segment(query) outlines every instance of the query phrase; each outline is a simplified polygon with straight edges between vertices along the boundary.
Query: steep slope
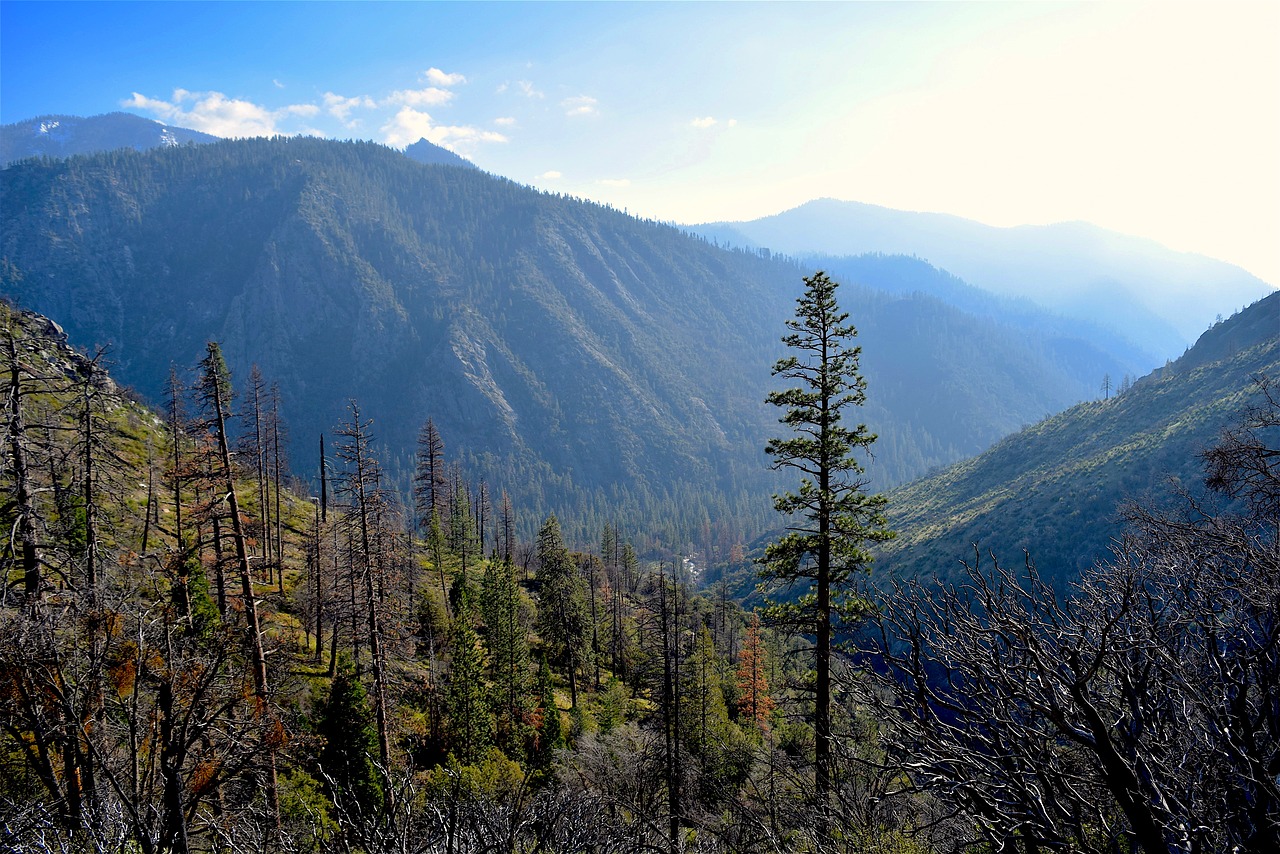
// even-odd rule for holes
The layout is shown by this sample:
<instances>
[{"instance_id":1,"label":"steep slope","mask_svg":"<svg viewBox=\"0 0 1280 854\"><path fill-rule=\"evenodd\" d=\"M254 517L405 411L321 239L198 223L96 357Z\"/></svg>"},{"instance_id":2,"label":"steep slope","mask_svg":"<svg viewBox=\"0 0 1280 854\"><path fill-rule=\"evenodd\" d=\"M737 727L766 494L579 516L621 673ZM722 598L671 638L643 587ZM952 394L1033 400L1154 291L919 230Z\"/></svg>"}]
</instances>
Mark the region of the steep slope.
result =
<instances>
[{"instance_id":1,"label":"steep slope","mask_svg":"<svg viewBox=\"0 0 1280 854\"><path fill-rule=\"evenodd\" d=\"M893 491L889 496L891 523L900 536L885 549L880 566L882 572L904 575L952 575L961 559L972 559L974 544L985 554L993 551L1004 563L1021 561L1025 549L1048 576L1068 580L1106 554L1121 530L1116 510L1125 500L1159 500L1172 480L1194 490L1201 475L1199 455L1247 404L1256 375L1280 376L1280 296L1277 292L1208 330L1191 350L1168 367L1139 380L1132 388L1107 400L1081 404L1007 438L982 455Z\"/></svg>"},{"instance_id":2,"label":"steep slope","mask_svg":"<svg viewBox=\"0 0 1280 854\"><path fill-rule=\"evenodd\" d=\"M917 255L973 284L998 294L1024 297L1074 318L1103 323L1124 334L1157 357L1149 366L1176 355L1219 315L1229 313L1271 292L1270 286L1240 268L1202 256L1171 251L1154 242L1123 235L1080 222L1001 229L946 214L908 212L823 198L782 213L749 222L716 223L693 227L695 231L729 245L763 246L795 255L817 252L833 255L855 255L872 252Z\"/></svg>"},{"instance_id":3,"label":"steep slope","mask_svg":"<svg viewBox=\"0 0 1280 854\"><path fill-rule=\"evenodd\" d=\"M468 168L420 165L381 145L279 138L14 165L0 173L0 292L59 320L80 345L110 344L117 374L156 401L171 365L193 366L208 339L219 339L238 378L254 363L280 385L300 471L308 472L316 435L341 421L349 398L358 397L399 477L407 476L417 427L432 416L451 450L467 455L477 474L538 510L596 507L670 521L676 495L687 517L732 513L767 519L771 479L761 450L777 416L762 403L802 271L790 263L717 249L672 227L640 221L608 208L537 192ZM850 285L840 299L864 333L864 366L872 388L867 421L884 436L872 472L886 486L981 450L1008 432L1087 395L1071 359L1025 345L1025 337L924 295L892 293ZM1122 371L1121 363L1102 354L1086 371Z\"/></svg>"},{"instance_id":4,"label":"steep slope","mask_svg":"<svg viewBox=\"0 0 1280 854\"><path fill-rule=\"evenodd\" d=\"M217 137L194 130L169 126L128 113L118 112L90 117L59 115L40 116L29 120L0 126L0 166L25 158L46 156L59 158L126 148L145 150L151 148L214 142Z\"/></svg>"}]
</instances>

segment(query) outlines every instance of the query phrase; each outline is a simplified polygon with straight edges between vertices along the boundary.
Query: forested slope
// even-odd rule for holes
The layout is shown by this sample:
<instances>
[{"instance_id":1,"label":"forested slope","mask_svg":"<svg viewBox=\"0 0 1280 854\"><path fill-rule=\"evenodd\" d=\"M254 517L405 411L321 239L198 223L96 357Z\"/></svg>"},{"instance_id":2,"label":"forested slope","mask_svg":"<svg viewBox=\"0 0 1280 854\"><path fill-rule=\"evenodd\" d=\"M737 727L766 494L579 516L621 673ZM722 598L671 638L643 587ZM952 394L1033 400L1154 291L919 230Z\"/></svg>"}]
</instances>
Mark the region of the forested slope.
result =
<instances>
[{"instance_id":1,"label":"forested slope","mask_svg":"<svg viewBox=\"0 0 1280 854\"><path fill-rule=\"evenodd\" d=\"M384 146L306 139L224 141L200 146L16 164L0 173L0 293L58 320L81 345L106 344L117 375L157 402L170 364L191 365L215 338L238 376L255 364L280 390L298 470L309 473L317 435L340 419L351 396L359 397L395 481L407 489L415 436L432 417L453 457L465 459L472 472L542 511L557 510L575 536L591 534L607 516L635 520L673 543L711 520L756 529L770 518L766 495L774 488L761 452L776 417L762 401L802 270L790 262L722 250L665 225L641 221L605 207L535 191L469 168L419 164ZM1026 340L1027 336L922 294L887 293L867 283L847 286L840 297L864 335L870 426L885 438L870 472L878 485L889 485L982 450L1002 435L1087 396L1085 375L1123 372L1124 359L1095 349L1083 361Z\"/></svg>"},{"instance_id":2,"label":"forested slope","mask_svg":"<svg viewBox=\"0 0 1280 854\"><path fill-rule=\"evenodd\" d=\"M1106 556L1121 531L1120 504L1167 494L1170 480L1196 492L1202 475L1200 455L1249 403L1257 375L1280 376L1280 294L1273 294L1209 329L1184 356L1107 399L1083 403L1008 437L983 454L889 493L891 521L900 536L886 547L876 569L892 575L957 577L961 560L973 560L975 545L984 557L993 551L1002 563L1021 562L1025 550L1046 576L1066 582L1078 578L1081 571Z\"/></svg>"}]
</instances>

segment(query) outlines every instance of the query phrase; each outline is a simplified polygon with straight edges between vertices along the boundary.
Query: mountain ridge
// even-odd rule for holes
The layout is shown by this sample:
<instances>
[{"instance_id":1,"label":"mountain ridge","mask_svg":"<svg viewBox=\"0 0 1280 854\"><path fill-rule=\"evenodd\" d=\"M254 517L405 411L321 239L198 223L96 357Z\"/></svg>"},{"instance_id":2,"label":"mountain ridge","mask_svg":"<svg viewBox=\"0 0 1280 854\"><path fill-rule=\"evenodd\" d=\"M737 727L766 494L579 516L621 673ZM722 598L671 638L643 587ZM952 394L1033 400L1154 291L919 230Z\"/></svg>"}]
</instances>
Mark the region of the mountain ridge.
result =
<instances>
[{"instance_id":1,"label":"mountain ridge","mask_svg":"<svg viewBox=\"0 0 1280 854\"><path fill-rule=\"evenodd\" d=\"M122 111L88 117L59 114L50 114L0 126L0 166L31 157L65 157L98 153L123 148L142 150L158 147L211 143L219 138L196 130L173 126Z\"/></svg>"},{"instance_id":2,"label":"mountain ridge","mask_svg":"<svg viewBox=\"0 0 1280 854\"><path fill-rule=\"evenodd\" d=\"M342 421L351 396L375 419L396 477L406 483L418 426L432 416L448 444L495 486L531 492L530 506L566 513L565 495L605 513L609 496L628 491L631 511L662 517L659 505L684 495L678 515L743 514L763 525L772 481L761 449L777 427L763 398L804 268L788 261L715 248L671 225L642 221L602 206L527 188L477 170L414 163L399 152L376 144L283 138L216 142L206 145L18 164L1 171L0 292L61 322L79 345L111 344L117 375L157 401L170 364L194 365L209 339L217 339L237 377L257 363L267 380L279 381L286 413L295 426L295 455L311 455L312 437ZM871 471L886 486L984 448L1012 429L1092 394L1102 370L1123 371L1122 364L1101 350L1083 361L922 294L881 292L866 284L846 284L840 298L862 329L864 367L872 387L865 418L886 438Z\"/></svg>"},{"instance_id":3,"label":"mountain ridge","mask_svg":"<svg viewBox=\"0 0 1280 854\"><path fill-rule=\"evenodd\" d=\"M1105 322L1163 359L1177 356L1220 314L1236 310L1273 291L1271 286L1239 267L1204 256L1167 249L1149 238L1133 237L1082 222L997 227L949 214L902 211L856 202L820 198L777 214L749 221L710 223L688 227L715 240L758 246L799 256L816 253L841 256L878 252L918 256L970 283L993 293L1025 297L1077 319Z\"/></svg>"}]
</instances>

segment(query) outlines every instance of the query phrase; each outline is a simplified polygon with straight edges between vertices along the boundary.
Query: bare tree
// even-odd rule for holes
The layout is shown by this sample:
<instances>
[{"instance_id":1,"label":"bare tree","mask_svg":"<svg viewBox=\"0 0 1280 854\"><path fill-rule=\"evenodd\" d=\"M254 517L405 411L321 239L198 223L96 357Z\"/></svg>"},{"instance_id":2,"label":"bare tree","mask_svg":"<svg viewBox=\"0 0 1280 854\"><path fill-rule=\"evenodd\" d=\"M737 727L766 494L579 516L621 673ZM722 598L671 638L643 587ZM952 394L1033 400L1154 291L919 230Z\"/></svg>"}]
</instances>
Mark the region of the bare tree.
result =
<instances>
[{"instance_id":1,"label":"bare tree","mask_svg":"<svg viewBox=\"0 0 1280 854\"><path fill-rule=\"evenodd\" d=\"M1126 512L1130 528L1111 560L1086 573L1071 597L1062 598L1028 559L1024 570L968 565L967 583L958 588L901 585L882 601L876 641L864 650L881 675L868 698L896 721L886 732L892 753L916 781L965 809L997 848L1018 840L1027 851L1072 845L1089 850L1127 844L1147 852L1280 851L1280 563L1273 473L1265 464L1276 452L1264 439L1280 410L1273 395L1266 395L1209 455L1210 485L1249 508L1244 515L1231 514L1185 494L1176 512L1131 506Z\"/></svg>"}]
</instances>

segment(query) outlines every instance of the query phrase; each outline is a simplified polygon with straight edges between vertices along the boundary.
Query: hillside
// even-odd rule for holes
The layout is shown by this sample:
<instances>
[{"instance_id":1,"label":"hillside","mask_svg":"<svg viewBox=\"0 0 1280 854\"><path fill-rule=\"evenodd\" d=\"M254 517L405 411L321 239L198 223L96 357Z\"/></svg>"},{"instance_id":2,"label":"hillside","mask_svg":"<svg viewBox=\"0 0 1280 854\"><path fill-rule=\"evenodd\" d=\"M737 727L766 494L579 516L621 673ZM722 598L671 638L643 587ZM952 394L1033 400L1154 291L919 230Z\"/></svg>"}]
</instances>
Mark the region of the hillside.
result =
<instances>
[{"instance_id":1,"label":"hillside","mask_svg":"<svg viewBox=\"0 0 1280 854\"><path fill-rule=\"evenodd\" d=\"M1101 324L1125 336L1152 355L1148 368L1177 355L1220 315L1229 314L1271 292L1268 284L1236 266L1202 256L1172 251L1152 241L1131 237L1079 222L1001 229L951 215L901 211L853 202L822 198L782 213L748 222L712 223L693 227L695 231L729 245L762 246L793 255L816 253L838 256L878 253L916 255L978 287L1001 295L1025 298L1077 320Z\"/></svg>"},{"instance_id":2,"label":"hillside","mask_svg":"<svg viewBox=\"0 0 1280 854\"><path fill-rule=\"evenodd\" d=\"M62 115L48 115L0 126L0 166L31 157L63 158L81 154L89 154L125 148L144 150L153 148L214 142L218 137L190 129L173 127L128 113L118 112L90 117Z\"/></svg>"},{"instance_id":3,"label":"hillside","mask_svg":"<svg viewBox=\"0 0 1280 854\"><path fill-rule=\"evenodd\" d=\"M542 514L554 509L595 531L608 513L687 530L706 517L771 520L767 497L773 486L761 451L777 417L762 401L803 271L792 263L718 249L679 230L581 201L534 191L470 168L420 165L381 145L297 139L235 141L11 166L0 174L0 293L58 320L80 346L109 345L116 375L157 401L171 365L194 365L208 339L219 340L236 377L258 364L268 382L279 382L298 470L309 472L317 435L341 421L351 397L358 397L399 483L407 484L417 430L432 417L453 456L465 459L471 471ZM871 385L867 422L883 436L872 471L878 485L890 485L980 451L1010 431L1091 395L1105 371L1117 377L1129 369L1122 358L1082 343L1089 358L918 293L891 293L866 282L842 290L841 301L863 332L865 373Z\"/></svg>"},{"instance_id":4,"label":"hillside","mask_svg":"<svg viewBox=\"0 0 1280 854\"><path fill-rule=\"evenodd\" d=\"M975 543L984 555L993 552L1006 564L1021 561L1025 549L1049 578L1071 579L1106 554L1121 530L1116 509L1126 500L1158 500L1167 495L1170 481L1198 491L1202 468L1198 456L1248 403L1255 375L1280 376L1280 294L1273 294L1209 329L1183 357L1107 400L1083 403L1001 441L984 454L889 493L891 525L900 533L884 552L877 569L886 574L954 576L962 559L972 559Z\"/></svg>"}]
</instances>

